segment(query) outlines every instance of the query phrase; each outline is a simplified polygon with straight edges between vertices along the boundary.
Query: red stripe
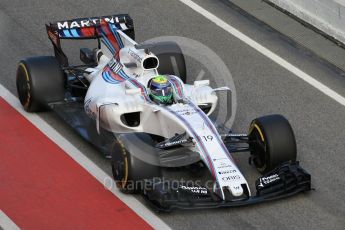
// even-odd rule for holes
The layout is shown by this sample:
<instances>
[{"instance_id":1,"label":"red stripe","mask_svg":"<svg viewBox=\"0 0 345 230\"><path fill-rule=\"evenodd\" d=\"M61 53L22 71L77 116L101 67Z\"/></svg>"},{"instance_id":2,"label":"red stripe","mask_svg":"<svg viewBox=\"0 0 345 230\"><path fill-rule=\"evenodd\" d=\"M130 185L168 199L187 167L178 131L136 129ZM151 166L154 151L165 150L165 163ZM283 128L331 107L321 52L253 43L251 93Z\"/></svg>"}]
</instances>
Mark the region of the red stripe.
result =
<instances>
[{"instance_id":1,"label":"red stripe","mask_svg":"<svg viewBox=\"0 0 345 230\"><path fill-rule=\"evenodd\" d=\"M177 87L179 96L182 97L183 97L180 87L176 79L172 78L170 79L173 80L173 84Z\"/></svg>"},{"instance_id":2,"label":"red stripe","mask_svg":"<svg viewBox=\"0 0 345 230\"><path fill-rule=\"evenodd\" d=\"M95 36L95 29L91 27L87 27L85 28L81 28L81 32L83 36L81 37L91 37Z\"/></svg>"},{"instance_id":3,"label":"red stripe","mask_svg":"<svg viewBox=\"0 0 345 230\"><path fill-rule=\"evenodd\" d=\"M197 139L197 143L199 144L203 151L205 156L206 156L206 160L208 161L208 166L209 164L211 171L211 173L216 181L217 177L212 160L209 156L208 152L199 136L193 128L186 120L185 118L176 112L171 109L167 107L168 112L169 111L178 117L189 129L192 133L195 138Z\"/></svg>"},{"instance_id":4,"label":"red stripe","mask_svg":"<svg viewBox=\"0 0 345 230\"><path fill-rule=\"evenodd\" d=\"M125 79L119 75L112 71L112 70L108 65L104 68L103 72L108 72L109 74L114 80L122 82L126 80Z\"/></svg>"},{"instance_id":5,"label":"red stripe","mask_svg":"<svg viewBox=\"0 0 345 230\"><path fill-rule=\"evenodd\" d=\"M109 191L84 169L73 160L60 148L1 98L0 99L0 157L1 161L0 174L0 207L20 228L27 229L148 229L151 227Z\"/></svg>"},{"instance_id":6,"label":"red stripe","mask_svg":"<svg viewBox=\"0 0 345 230\"><path fill-rule=\"evenodd\" d=\"M111 31L109 27L109 23L105 22L107 21L102 20L101 23L101 28L106 35L109 40L113 46L116 52L115 56L116 56L120 49L119 45L116 39Z\"/></svg>"},{"instance_id":7,"label":"red stripe","mask_svg":"<svg viewBox=\"0 0 345 230\"><path fill-rule=\"evenodd\" d=\"M211 172L214 177L215 180L217 180L217 178L213 163L212 164L212 159L210 159L208 152L199 136L197 135L195 135L196 138L198 142L197 142L201 147L203 150L203 151L206 155L206 157L210 167L211 167Z\"/></svg>"},{"instance_id":8,"label":"red stripe","mask_svg":"<svg viewBox=\"0 0 345 230\"><path fill-rule=\"evenodd\" d=\"M120 76L119 75L114 73L113 71L110 71L108 72L110 75L114 80L122 82L126 80L124 79Z\"/></svg>"},{"instance_id":9,"label":"red stripe","mask_svg":"<svg viewBox=\"0 0 345 230\"><path fill-rule=\"evenodd\" d=\"M229 158L232 162L236 162L235 160L229 152L224 143L219 137L219 135L214 126L214 125L211 124L208 117L207 116L200 108L196 106L192 103L189 104L203 117L203 119L206 124L213 133L215 137L225 153L226 153Z\"/></svg>"},{"instance_id":10,"label":"red stripe","mask_svg":"<svg viewBox=\"0 0 345 230\"><path fill-rule=\"evenodd\" d=\"M147 94L145 90L145 88L140 82L139 83L136 79L132 78L129 80L136 86L141 89L141 94L144 96L145 100L150 102L151 100Z\"/></svg>"}]
</instances>

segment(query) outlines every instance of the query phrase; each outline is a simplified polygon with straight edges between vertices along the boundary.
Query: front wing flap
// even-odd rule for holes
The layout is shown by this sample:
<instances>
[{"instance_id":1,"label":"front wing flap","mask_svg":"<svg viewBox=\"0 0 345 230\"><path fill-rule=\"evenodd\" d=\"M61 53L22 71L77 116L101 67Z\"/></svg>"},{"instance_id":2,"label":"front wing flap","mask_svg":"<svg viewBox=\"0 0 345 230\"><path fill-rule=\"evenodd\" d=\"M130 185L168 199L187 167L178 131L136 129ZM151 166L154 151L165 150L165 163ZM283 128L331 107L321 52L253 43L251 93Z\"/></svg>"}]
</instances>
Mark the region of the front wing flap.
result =
<instances>
[{"instance_id":1,"label":"front wing flap","mask_svg":"<svg viewBox=\"0 0 345 230\"><path fill-rule=\"evenodd\" d=\"M256 195L254 196L237 198L229 197L223 200L208 188L200 186L189 186L175 182L156 180L149 181L143 192L143 196L154 209L158 211L170 211L174 209L200 209L226 207L240 206L259 203L278 199L291 196L298 193L311 190L311 178L310 174L300 167L298 162L289 162L281 165L270 172L258 178L255 183L256 189Z\"/></svg>"}]
</instances>

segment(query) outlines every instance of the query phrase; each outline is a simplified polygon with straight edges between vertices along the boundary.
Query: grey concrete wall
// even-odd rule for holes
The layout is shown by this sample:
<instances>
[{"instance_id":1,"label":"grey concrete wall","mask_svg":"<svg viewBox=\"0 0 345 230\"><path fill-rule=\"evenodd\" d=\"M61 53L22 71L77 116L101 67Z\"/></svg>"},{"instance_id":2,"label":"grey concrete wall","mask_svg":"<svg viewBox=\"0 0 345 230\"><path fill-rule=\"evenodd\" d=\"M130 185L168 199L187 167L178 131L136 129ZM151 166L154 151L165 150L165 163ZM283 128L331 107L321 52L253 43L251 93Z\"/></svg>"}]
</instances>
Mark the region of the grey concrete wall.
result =
<instances>
[{"instance_id":1,"label":"grey concrete wall","mask_svg":"<svg viewBox=\"0 0 345 230\"><path fill-rule=\"evenodd\" d=\"M305 21L313 25L322 31L342 42L345 43L345 0L268 0L271 2L286 10Z\"/></svg>"}]
</instances>

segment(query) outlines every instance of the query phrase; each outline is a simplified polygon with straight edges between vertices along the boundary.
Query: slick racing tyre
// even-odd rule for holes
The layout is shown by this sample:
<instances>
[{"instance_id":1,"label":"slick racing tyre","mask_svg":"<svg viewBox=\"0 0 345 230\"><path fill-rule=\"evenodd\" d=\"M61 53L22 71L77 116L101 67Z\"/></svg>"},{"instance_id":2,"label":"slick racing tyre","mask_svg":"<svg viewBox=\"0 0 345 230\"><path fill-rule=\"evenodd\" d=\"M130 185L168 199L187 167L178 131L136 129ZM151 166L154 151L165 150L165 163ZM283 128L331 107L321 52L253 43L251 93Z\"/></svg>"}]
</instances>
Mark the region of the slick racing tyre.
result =
<instances>
[{"instance_id":1,"label":"slick racing tyre","mask_svg":"<svg viewBox=\"0 0 345 230\"><path fill-rule=\"evenodd\" d=\"M147 163L139 159L134 156L127 150L122 142L117 140L114 145L113 149L112 154L111 164L113 177L115 181L117 187L124 193L130 194L139 193L144 189L144 180L147 179L160 178L162 175L160 167L153 165Z\"/></svg>"},{"instance_id":2,"label":"slick racing tyre","mask_svg":"<svg viewBox=\"0 0 345 230\"><path fill-rule=\"evenodd\" d=\"M157 42L154 47L153 47L149 50L156 55L158 57L159 61L158 73L161 74L169 74L178 76L185 84L187 79L186 72L186 68L185 59L181 49L175 42Z\"/></svg>"},{"instance_id":3,"label":"slick racing tyre","mask_svg":"<svg viewBox=\"0 0 345 230\"><path fill-rule=\"evenodd\" d=\"M295 137L291 126L285 117L281 115L270 115L268 116L261 117L252 121L249 130L249 142L251 153L251 160L254 164L258 171L263 174L273 169L284 162L296 160L296 151L297 153Z\"/></svg>"},{"instance_id":4,"label":"slick racing tyre","mask_svg":"<svg viewBox=\"0 0 345 230\"><path fill-rule=\"evenodd\" d=\"M45 111L48 108L47 103L61 101L64 99L64 90L65 80L63 72L58 62L55 57L49 56L41 56L39 57L31 57L24 60L20 61L17 69L16 83L18 96L21 103L26 111L31 112Z\"/></svg>"}]
</instances>

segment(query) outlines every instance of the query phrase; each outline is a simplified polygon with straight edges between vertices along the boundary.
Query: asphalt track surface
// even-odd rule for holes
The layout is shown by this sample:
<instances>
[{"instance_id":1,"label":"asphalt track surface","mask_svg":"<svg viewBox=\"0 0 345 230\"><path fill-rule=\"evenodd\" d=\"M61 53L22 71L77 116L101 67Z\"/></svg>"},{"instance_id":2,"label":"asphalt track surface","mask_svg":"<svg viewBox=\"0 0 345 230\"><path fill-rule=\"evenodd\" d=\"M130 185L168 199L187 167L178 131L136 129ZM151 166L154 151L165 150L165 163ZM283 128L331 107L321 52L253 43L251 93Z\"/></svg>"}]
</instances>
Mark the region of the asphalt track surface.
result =
<instances>
[{"instance_id":1,"label":"asphalt track surface","mask_svg":"<svg viewBox=\"0 0 345 230\"><path fill-rule=\"evenodd\" d=\"M287 117L294 128L298 146L298 158L306 169L312 174L314 191L287 199L254 206L226 209L180 212L175 212L168 214L156 214L174 229L279 229L343 229L345 225L344 176L345 156L344 152L345 108L340 104L298 78L294 75L194 11L179 1L126 1L122 0L112 1L108 0L96 1L37 1L6 0L0 2L0 66L1 72L0 83L15 94L15 74L17 61L26 56L52 55L52 48L46 36L44 22L79 17L85 17L126 12L133 17L136 29L137 42L160 36L183 36L199 41L207 46L219 55L232 73L237 91L238 107L234 130L239 132L246 131L251 120L256 117L272 113L280 113ZM273 51L340 94L345 97L345 78L335 69L290 42L283 36L240 14L222 1L196 0L197 3L261 44ZM109 164L95 149L80 138L55 115L48 112L39 115L68 139L88 157L110 175ZM246 177L252 182L258 175L247 163L247 154L235 156ZM197 73L190 73L192 79Z\"/></svg>"}]
</instances>

